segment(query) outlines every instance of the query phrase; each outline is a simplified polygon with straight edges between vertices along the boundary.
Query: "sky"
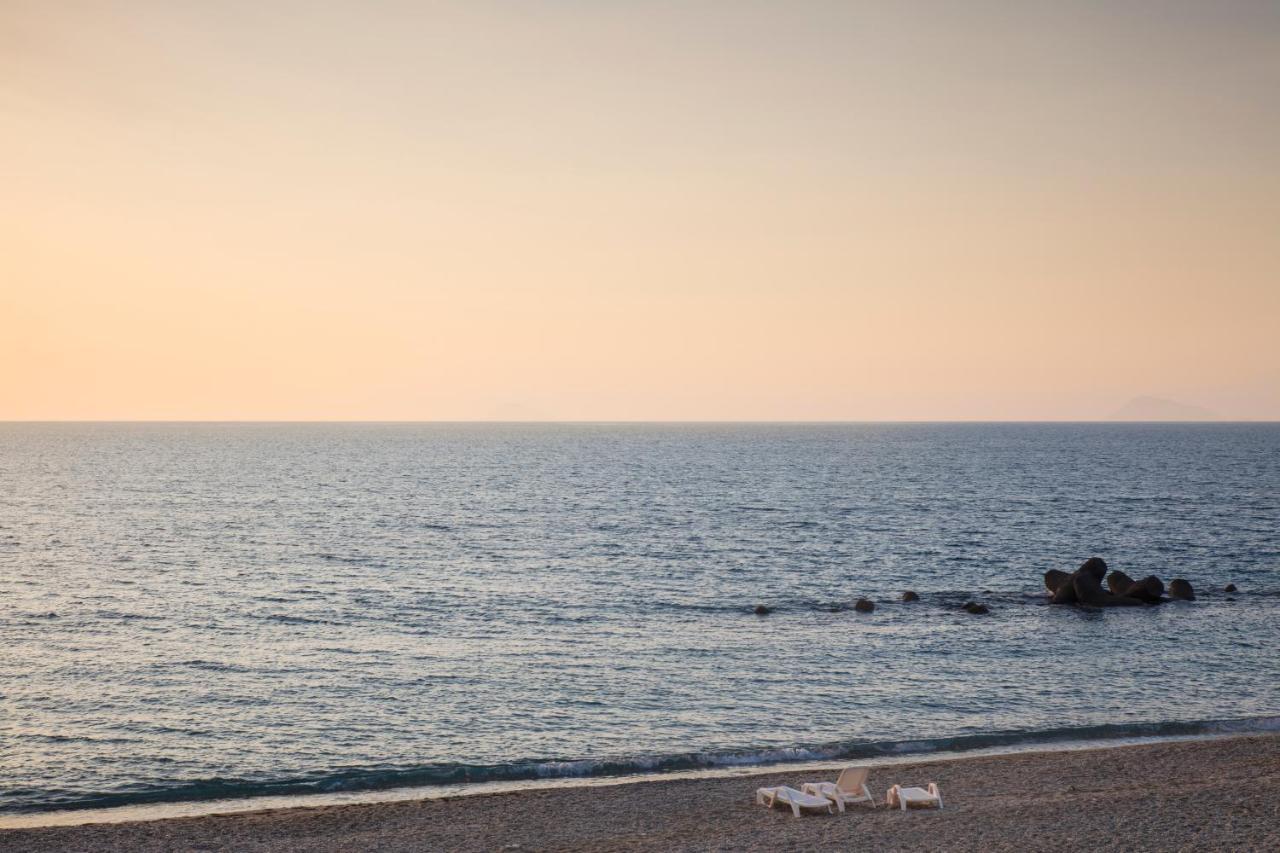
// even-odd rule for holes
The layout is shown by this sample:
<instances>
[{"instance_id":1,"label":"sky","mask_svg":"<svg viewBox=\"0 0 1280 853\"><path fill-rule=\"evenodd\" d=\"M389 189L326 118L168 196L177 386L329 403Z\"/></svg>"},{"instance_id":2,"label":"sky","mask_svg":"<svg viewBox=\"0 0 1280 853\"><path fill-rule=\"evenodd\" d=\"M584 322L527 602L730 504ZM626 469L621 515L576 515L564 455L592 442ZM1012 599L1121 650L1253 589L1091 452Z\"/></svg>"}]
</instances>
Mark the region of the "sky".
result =
<instances>
[{"instance_id":1,"label":"sky","mask_svg":"<svg viewBox=\"0 0 1280 853\"><path fill-rule=\"evenodd\" d=\"M1135 397L1156 396L1234 419L1280 419L1280 5L1273 2L830 2L543 0L444 2L0 0L0 420L1044 420L1105 418Z\"/></svg>"}]
</instances>

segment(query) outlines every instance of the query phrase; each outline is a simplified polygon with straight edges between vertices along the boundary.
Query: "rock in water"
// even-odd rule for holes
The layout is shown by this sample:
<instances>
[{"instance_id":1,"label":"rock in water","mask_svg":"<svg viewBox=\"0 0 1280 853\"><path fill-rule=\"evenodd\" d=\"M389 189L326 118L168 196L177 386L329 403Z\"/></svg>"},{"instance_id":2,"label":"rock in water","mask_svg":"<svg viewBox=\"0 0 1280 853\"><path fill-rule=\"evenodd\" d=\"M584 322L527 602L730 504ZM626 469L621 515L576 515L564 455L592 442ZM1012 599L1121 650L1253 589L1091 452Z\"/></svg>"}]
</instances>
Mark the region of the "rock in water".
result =
<instances>
[{"instance_id":1,"label":"rock in water","mask_svg":"<svg viewBox=\"0 0 1280 853\"><path fill-rule=\"evenodd\" d=\"M971 614L978 615L989 614L989 609L987 606L977 602L970 601L962 605L962 609Z\"/></svg>"},{"instance_id":2,"label":"rock in water","mask_svg":"<svg viewBox=\"0 0 1280 853\"><path fill-rule=\"evenodd\" d=\"M1232 593L1237 592L1237 587L1232 583L1228 583L1224 588L1224 592L1228 593Z\"/></svg>"},{"instance_id":3,"label":"rock in water","mask_svg":"<svg viewBox=\"0 0 1280 853\"><path fill-rule=\"evenodd\" d=\"M1107 565L1101 557L1090 557L1074 572L1069 574L1056 570L1045 571L1044 582L1051 595L1050 604L1082 604L1101 607L1132 606L1147 604L1158 604L1164 601L1164 584L1158 577L1151 575L1136 581L1120 570L1108 572ZM1170 594L1177 598L1195 599L1188 582L1181 580L1170 583ZM1174 594L1173 583L1182 585L1182 595ZM1105 578L1107 589L1102 587Z\"/></svg>"},{"instance_id":4,"label":"rock in water","mask_svg":"<svg viewBox=\"0 0 1280 853\"><path fill-rule=\"evenodd\" d=\"M1126 596L1120 596L1112 595L1102 589L1101 580L1096 570L1089 570L1084 565L1074 576L1072 584L1078 601L1084 604L1101 607L1142 605L1142 601Z\"/></svg>"},{"instance_id":5,"label":"rock in water","mask_svg":"<svg viewBox=\"0 0 1280 853\"><path fill-rule=\"evenodd\" d=\"M875 603L865 598L860 598L855 602L854 609L858 612L868 613L873 612L875 608Z\"/></svg>"},{"instance_id":6,"label":"rock in water","mask_svg":"<svg viewBox=\"0 0 1280 853\"><path fill-rule=\"evenodd\" d=\"M1149 604L1160 604L1163 600L1164 584L1155 575L1150 575L1142 579L1134 582L1122 594L1135 598Z\"/></svg>"},{"instance_id":7,"label":"rock in water","mask_svg":"<svg viewBox=\"0 0 1280 853\"><path fill-rule=\"evenodd\" d=\"M1073 604L1079 602L1074 585L1075 574L1067 575L1051 598L1050 604Z\"/></svg>"},{"instance_id":8,"label":"rock in water","mask_svg":"<svg viewBox=\"0 0 1280 853\"><path fill-rule=\"evenodd\" d=\"M916 592L909 590L903 593L901 599L904 602L914 602L919 601L919 597Z\"/></svg>"},{"instance_id":9,"label":"rock in water","mask_svg":"<svg viewBox=\"0 0 1280 853\"><path fill-rule=\"evenodd\" d=\"M1108 569L1106 562L1101 557L1091 557L1081 564L1076 574L1087 573L1095 578L1100 587L1107 573Z\"/></svg>"},{"instance_id":10,"label":"rock in water","mask_svg":"<svg viewBox=\"0 0 1280 853\"><path fill-rule=\"evenodd\" d=\"M1071 577L1070 574L1059 570L1050 570L1044 573L1044 581L1046 588L1050 594L1056 593L1064 584L1069 583Z\"/></svg>"},{"instance_id":11,"label":"rock in water","mask_svg":"<svg viewBox=\"0 0 1280 853\"><path fill-rule=\"evenodd\" d=\"M1107 586L1111 593L1117 595L1122 595L1127 594L1127 590L1135 584L1134 580L1122 571L1118 570L1112 570L1106 579Z\"/></svg>"},{"instance_id":12,"label":"rock in water","mask_svg":"<svg viewBox=\"0 0 1280 853\"><path fill-rule=\"evenodd\" d=\"M1169 594L1171 598L1191 601L1195 599L1194 592L1190 583L1184 579L1179 578L1171 581L1168 588Z\"/></svg>"},{"instance_id":13,"label":"rock in water","mask_svg":"<svg viewBox=\"0 0 1280 853\"><path fill-rule=\"evenodd\" d=\"M1058 570L1049 570L1044 575L1044 582L1051 595L1050 604L1070 604L1079 603L1073 584L1075 573L1068 573Z\"/></svg>"},{"instance_id":14,"label":"rock in water","mask_svg":"<svg viewBox=\"0 0 1280 853\"><path fill-rule=\"evenodd\" d=\"M772 612L772 608L769 607L763 604L757 604L754 608L753 612L757 615L766 615Z\"/></svg>"}]
</instances>

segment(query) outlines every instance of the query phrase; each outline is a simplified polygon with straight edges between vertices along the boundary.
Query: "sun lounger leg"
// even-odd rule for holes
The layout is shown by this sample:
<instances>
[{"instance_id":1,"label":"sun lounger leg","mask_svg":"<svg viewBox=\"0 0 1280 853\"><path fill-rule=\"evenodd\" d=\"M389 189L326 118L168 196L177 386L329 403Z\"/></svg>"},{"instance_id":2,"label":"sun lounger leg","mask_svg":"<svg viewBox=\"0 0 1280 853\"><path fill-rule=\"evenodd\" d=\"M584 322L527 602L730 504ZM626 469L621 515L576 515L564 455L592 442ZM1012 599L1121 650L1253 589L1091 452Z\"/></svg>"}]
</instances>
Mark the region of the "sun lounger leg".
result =
<instances>
[{"instance_id":1,"label":"sun lounger leg","mask_svg":"<svg viewBox=\"0 0 1280 853\"><path fill-rule=\"evenodd\" d=\"M796 818L799 818L801 815L799 805L794 802L791 802L793 813Z\"/></svg>"},{"instance_id":2,"label":"sun lounger leg","mask_svg":"<svg viewBox=\"0 0 1280 853\"><path fill-rule=\"evenodd\" d=\"M864 784L862 787L862 792L869 802L873 809L876 808L876 803L873 796L871 794L868 787Z\"/></svg>"}]
</instances>

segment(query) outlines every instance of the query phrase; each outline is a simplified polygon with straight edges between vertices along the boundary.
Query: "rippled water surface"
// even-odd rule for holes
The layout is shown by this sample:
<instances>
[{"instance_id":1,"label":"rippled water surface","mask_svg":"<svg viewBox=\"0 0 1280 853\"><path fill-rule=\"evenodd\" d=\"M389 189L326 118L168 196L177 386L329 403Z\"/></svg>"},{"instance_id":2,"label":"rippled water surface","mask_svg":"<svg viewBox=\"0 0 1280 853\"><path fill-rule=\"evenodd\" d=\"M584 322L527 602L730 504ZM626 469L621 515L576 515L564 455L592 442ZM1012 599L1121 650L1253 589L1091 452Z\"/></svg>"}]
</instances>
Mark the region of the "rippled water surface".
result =
<instances>
[{"instance_id":1,"label":"rippled water surface","mask_svg":"<svg viewBox=\"0 0 1280 853\"><path fill-rule=\"evenodd\" d=\"M0 424L0 810L637 769L857 752L858 744L1051 730L1280 715L1280 425L175 425ZM1143 609L1089 610L1045 606L1040 574L1097 554L1134 576L1188 577L1201 599ZM990 604L991 615L971 616L957 607L970 598ZM878 602L872 615L849 609L860 595ZM910 587L922 601L896 601Z\"/></svg>"}]
</instances>

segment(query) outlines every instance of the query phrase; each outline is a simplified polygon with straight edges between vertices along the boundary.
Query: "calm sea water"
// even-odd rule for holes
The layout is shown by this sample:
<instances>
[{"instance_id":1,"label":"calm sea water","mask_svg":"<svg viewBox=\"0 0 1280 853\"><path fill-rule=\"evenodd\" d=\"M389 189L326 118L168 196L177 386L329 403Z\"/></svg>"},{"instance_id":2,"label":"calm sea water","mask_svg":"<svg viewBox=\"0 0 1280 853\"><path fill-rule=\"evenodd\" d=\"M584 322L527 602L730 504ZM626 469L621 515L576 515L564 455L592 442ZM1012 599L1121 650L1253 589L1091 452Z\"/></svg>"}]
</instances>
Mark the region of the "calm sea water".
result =
<instances>
[{"instance_id":1,"label":"calm sea water","mask_svg":"<svg viewBox=\"0 0 1280 853\"><path fill-rule=\"evenodd\" d=\"M0 811L733 764L1054 737L1212 730L1212 721L1280 716L1280 425L380 425L0 424ZM1045 606L1040 574L1098 555L1132 575L1190 578L1201 600L1140 609L1088 610ZM990 616L971 616L957 607L970 598L990 604ZM878 601L872 615L850 609L860 595ZM922 601L896 601L910 587Z\"/></svg>"}]
</instances>

